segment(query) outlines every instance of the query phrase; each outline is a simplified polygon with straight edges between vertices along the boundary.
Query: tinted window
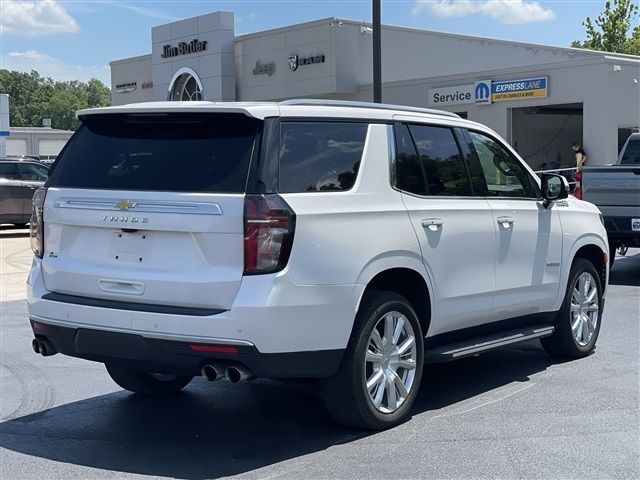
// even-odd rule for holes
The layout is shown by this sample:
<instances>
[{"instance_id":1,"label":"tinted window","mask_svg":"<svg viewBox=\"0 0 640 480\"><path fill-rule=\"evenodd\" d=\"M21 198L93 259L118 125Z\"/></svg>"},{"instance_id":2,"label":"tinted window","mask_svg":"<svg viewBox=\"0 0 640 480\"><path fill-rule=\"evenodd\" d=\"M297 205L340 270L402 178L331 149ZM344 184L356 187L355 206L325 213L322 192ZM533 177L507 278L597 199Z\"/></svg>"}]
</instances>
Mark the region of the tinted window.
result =
<instances>
[{"instance_id":1,"label":"tinted window","mask_svg":"<svg viewBox=\"0 0 640 480\"><path fill-rule=\"evenodd\" d=\"M109 115L89 116L57 160L49 184L55 186L107 189L237 193L244 192L254 140L260 122L240 114L195 114L177 113L158 115Z\"/></svg>"},{"instance_id":2,"label":"tinted window","mask_svg":"<svg viewBox=\"0 0 640 480\"><path fill-rule=\"evenodd\" d=\"M20 177L17 167L15 163L9 162L0 162L0 178L9 179L19 179Z\"/></svg>"},{"instance_id":3,"label":"tinted window","mask_svg":"<svg viewBox=\"0 0 640 480\"><path fill-rule=\"evenodd\" d=\"M279 167L279 191L284 193L303 192L334 191L349 190L355 183L367 133L368 125L364 123L297 122L282 122L281 127L281 137Z\"/></svg>"},{"instance_id":4,"label":"tinted window","mask_svg":"<svg viewBox=\"0 0 640 480\"><path fill-rule=\"evenodd\" d=\"M46 181L48 173L48 168L43 165L36 164L30 163L19 163L18 166L24 180L31 181Z\"/></svg>"},{"instance_id":5,"label":"tinted window","mask_svg":"<svg viewBox=\"0 0 640 480\"><path fill-rule=\"evenodd\" d=\"M622 165L635 165L640 164L640 139L635 139L629 141L622 157L621 162Z\"/></svg>"},{"instance_id":6,"label":"tinted window","mask_svg":"<svg viewBox=\"0 0 640 480\"><path fill-rule=\"evenodd\" d=\"M427 195L426 183L424 179L424 174L422 170L414 144L406 125L402 124L395 127L396 149L397 175L397 185L401 190L421 195Z\"/></svg>"},{"instance_id":7,"label":"tinted window","mask_svg":"<svg viewBox=\"0 0 640 480\"><path fill-rule=\"evenodd\" d=\"M466 159L466 164L471 183L472 193L475 196L490 196L487 185L484 172L476 154L473 144L469 136L464 134L461 130L461 133L458 137L462 152Z\"/></svg>"},{"instance_id":8,"label":"tinted window","mask_svg":"<svg viewBox=\"0 0 640 480\"><path fill-rule=\"evenodd\" d=\"M464 162L457 145L452 130L448 128L419 125L411 125L410 130L418 151L421 164L427 180L428 191L430 195L442 195L463 196L471 194L469 181Z\"/></svg>"},{"instance_id":9,"label":"tinted window","mask_svg":"<svg viewBox=\"0 0 640 480\"><path fill-rule=\"evenodd\" d=\"M489 196L508 197L523 197L536 198L538 195L532 178L520 162L502 146L486 135L471 131L470 132L474 155L470 161L471 165L476 158L479 162L484 175Z\"/></svg>"}]
</instances>

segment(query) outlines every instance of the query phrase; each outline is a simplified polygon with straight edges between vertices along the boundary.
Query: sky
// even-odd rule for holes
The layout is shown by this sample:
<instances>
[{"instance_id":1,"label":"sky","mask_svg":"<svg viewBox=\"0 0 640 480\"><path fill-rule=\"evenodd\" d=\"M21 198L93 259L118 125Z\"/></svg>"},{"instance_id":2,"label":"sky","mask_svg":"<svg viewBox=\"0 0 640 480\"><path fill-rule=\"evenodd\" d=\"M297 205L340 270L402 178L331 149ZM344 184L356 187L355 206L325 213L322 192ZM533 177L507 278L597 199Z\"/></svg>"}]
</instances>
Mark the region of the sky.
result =
<instances>
[{"instance_id":1,"label":"sky","mask_svg":"<svg viewBox=\"0 0 640 480\"><path fill-rule=\"evenodd\" d=\"M235 34L244 34L329 17L371 21L371 0L347 0L279 1L257 0L219 1L191 0L89 0L40 0L34 1L0 0L0 68L23 71L37 70L41 74L59 80L86 80L95 77L110 85L109 61L151 53L151 27L219 10L235 12ZM382 23L437 31L568 47L572 41L584 39L583 21L588 16L595 17L603 10L604 0L381 0Z\"/></svg>"}]
</instances>

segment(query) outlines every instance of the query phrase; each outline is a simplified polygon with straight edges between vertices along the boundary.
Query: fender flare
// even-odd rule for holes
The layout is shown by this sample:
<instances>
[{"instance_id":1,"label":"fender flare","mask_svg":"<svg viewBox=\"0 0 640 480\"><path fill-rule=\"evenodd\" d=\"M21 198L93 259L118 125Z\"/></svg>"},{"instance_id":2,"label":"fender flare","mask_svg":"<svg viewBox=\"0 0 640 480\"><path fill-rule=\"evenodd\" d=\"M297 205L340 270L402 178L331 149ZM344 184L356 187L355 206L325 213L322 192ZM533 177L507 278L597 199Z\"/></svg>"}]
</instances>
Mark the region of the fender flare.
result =
<instances>
[{"instance_id":1,"label":"fender flare","mask_svg":"<svg viewBox=\"0 0 640 480\"><path fill-rule=\"evenodd\" d=\"M379 274L389 270L403 268L414 271L422 277L426 284L429 295L429 305L432 316L434 311L435 305L434 301L435 285L429 272L425 266L421 254L409 251L394 251L392 252L387 252L370 260L363 268L357 280L357 284L366 286L361 291L356 303L356 312L358 311L368 285ZM429 332L424 332L425 337Z\"/></svg>"},{"instance_id":2,"label":"fender flare","mask_svg":"<svg viewBox=\"0 0 640 480\"><path fill-rule=\"evenodd\" d=\"M576 257L577 252L583 247L590 245L593 245L601 249L603 253L609 254L608 241L600 236L590 232L578 236L572 243L569 255L564 256L570 261L565 262L562 269L560 280L560 287L558 291L558 296L554 304L554 310L559 310L566 293L566 288L571 268ZM607 272L607 283L608 285L609 267L607 262L606 266ZM603 285L603 297L606 292L607 285Z\"/></svg>"}]
</instances>

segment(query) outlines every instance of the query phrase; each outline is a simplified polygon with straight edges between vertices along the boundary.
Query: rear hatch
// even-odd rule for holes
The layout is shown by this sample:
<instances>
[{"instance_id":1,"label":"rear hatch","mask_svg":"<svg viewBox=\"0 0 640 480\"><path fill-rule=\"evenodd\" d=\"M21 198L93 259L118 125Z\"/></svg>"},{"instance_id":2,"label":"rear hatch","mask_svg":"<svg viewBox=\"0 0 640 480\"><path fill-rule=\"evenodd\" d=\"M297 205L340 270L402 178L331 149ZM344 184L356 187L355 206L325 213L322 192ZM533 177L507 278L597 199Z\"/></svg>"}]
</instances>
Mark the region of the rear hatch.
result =
<instances>
[{"instance_id":1,"label":"rear hatch","mask_svg":"<svg viewBox=\"0 0 640 480\"><path fill-rule=\"evenodd\" d=\"M43 272L46 289L56 293L124 302L209 309L229 309L234 301L243 273L243 217L244 195L250 163L261 121L239 113L189 113L131 114L113 113L88 116L54 165L49 178L44 211L45 230Z\"/></svg>"}]
</instances>

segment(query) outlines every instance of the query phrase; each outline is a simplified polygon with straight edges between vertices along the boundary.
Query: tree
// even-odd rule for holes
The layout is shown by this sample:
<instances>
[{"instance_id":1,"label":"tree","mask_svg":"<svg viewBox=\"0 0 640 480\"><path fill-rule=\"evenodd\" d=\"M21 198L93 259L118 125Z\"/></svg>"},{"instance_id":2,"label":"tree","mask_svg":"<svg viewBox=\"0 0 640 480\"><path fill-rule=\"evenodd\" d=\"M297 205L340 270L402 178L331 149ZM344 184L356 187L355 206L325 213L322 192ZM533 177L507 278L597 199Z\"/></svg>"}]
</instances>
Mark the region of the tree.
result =
<instances>
[{"instance_id":1,"label":"tree","mask_svg":"<svg viewBox=\"0 0 640 480\"><path fill-rule=\"evenodd\" d=\"M630 0L606 0L604 10L594 21L589 17L583 22L586 32L586 40L582 42L578 41L572 42L571 47L583 48L601 51L640 55L640 25L633 26L634 21L638 14L638 7Z\"/></svg>"},{"instance_id":2,"label":"tree","mask_svg":"<svg viewBox=\"0 0 640 480\"><path fill-rule=\"evenodd\" d=\"M68 91L60 90L56 90L52 96L43 112L44 116L51 118L52 127L67 130L75 130L78 125L75 115L76 111L87 107L86 95L78 95Z\"/></svg>"},{"instance_id":3,"label":"tree","mask_svg":"<svg viewBox=\"0 0 640 480\"><path fill-rule=\"evenodd\" d=\"M42 117L40 114L53 93L54 88L52 80L43 78L35 70L28 73L0 70L0 93L7 93L10 97L10 123L14 126L32 126L41 125Z\"/></svg>"},{"instance_id":4,"label":"tree","mask_svg":"<svg viewBox=\"0 0 640 480\"><path fill-rule=\"evenodd\" d=\"M94 78L93 78L88 81L86 90L88 106L90 108L107 106L111 104L111 92L109 88L105 86L102 82Z\"/></svg>"},{"instance_id":5,"label":"tree","mask_svg":"<svg viewBox=\"0 0 640 480\"><path fill-rule=\"evenodd\" d=\"M42 77L36 70L28 73L0 69L0 93L7 93L10 97L10 125L15 126L42 126L42 118L52 118L52 128L72 130L76 128L75 111L80 109L107 106L111 103L111 90L100 81L94 78L85 83L77 80L67 81L56 81L47 77Z\"/></svg>"}]
</instances>

